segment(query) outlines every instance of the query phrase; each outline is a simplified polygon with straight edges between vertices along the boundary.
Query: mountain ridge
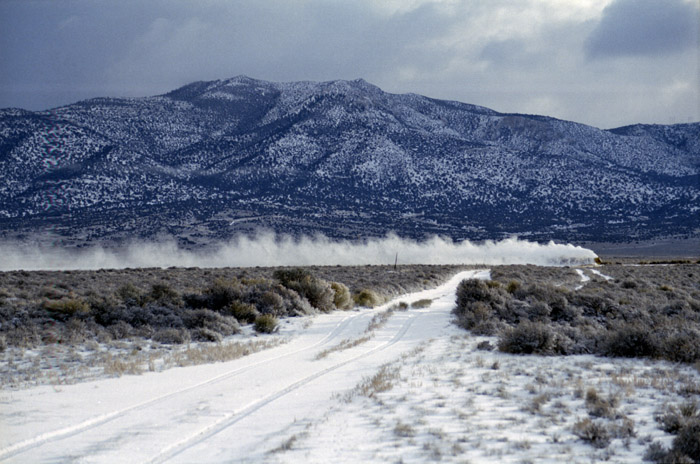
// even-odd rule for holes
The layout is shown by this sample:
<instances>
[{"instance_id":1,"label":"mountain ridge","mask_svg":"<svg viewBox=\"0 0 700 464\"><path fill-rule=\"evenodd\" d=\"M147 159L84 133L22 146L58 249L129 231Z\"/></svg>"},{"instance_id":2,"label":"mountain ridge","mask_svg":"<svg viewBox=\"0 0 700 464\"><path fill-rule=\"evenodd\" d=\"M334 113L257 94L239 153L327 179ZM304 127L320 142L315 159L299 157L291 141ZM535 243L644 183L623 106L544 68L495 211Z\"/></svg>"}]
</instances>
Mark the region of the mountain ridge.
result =
<instances>
[{"instance_id":1,"label":"mountain ridge","mask_svg":"<svg viewBox=\"0 0 700 464\"><path fill-rule=\"evenodd\" d=\"M193 82L158 96L137 98L96 98L42 112L13 109L0 110L0 168L4 181L0 189L0 238L11 239L48 236L50 240L75 245L172 236L186 246L199 246L262 229L294 235L322 233L335 238L378 236L391 231L416 239L439 233L455 239L496 239L514 235L536 240L597 241L641 240L672 236L695 237L700 229L700 123L666 126L638 124L607 130L545 116L502 113L479 106L409 94L390 94L363 80L276 83L238 76L229 79Z\"/></svg>"}]
</instances>

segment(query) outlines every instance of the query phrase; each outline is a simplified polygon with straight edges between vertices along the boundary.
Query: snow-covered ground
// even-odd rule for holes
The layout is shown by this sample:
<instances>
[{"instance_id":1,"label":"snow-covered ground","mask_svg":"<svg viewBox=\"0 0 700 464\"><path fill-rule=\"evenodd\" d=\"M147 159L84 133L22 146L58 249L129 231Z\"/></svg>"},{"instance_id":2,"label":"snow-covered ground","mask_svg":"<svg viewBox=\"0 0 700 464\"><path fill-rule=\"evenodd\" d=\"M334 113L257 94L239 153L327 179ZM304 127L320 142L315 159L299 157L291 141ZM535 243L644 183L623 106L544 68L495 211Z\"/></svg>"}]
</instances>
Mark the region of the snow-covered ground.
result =
<instances>
[{"instance_id":1,"label":"snow-covered ground","mask_svg":"<svg viewBox=\"0 0 700 464\"><path fill-rule=\"evenodd\" d=\"M287 342L233 361L178 368L75 384L0 391L0 461L21 463L88 462L158 463L163 462L437 462L588 462L606 459L610 462L639 462L651 439L667 444L672 437L660 431L653 417L666 403L680 403L684 389L699 388L700 376L694 369L661 362L580 356L562 357L515 356L482 349L492 338L472 336L450 322L457 284L466 277L489 278L488 271L465 271L436 289L407 295L375 310L330 313L312 318L310 324L294 324L287 334ZM574 434L574 424L590 417L585 400L592 390L611 403L612 413L606 418L592 418L612 433L610 445L597 449ZM429 307L401 309L397 304L432 299Z\"/></svg>"}]
</instances>

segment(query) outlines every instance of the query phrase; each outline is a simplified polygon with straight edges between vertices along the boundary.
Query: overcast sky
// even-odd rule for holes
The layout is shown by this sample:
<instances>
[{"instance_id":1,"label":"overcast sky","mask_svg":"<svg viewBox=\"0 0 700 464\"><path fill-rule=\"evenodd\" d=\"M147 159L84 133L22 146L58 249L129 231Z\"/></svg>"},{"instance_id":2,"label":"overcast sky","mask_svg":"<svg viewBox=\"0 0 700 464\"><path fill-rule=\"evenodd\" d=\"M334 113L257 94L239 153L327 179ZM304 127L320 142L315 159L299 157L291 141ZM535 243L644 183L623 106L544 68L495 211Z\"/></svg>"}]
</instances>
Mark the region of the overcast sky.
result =
<instances>
[{"instance_id":1,"label":"overcast sky","mask_svg":"<svg viewBox=\"0 0 700 464\"><path fill-rule=\"evenodd\" d=\"M663 124L700 121L700 8L698 0L108 0L0 0L0 106L41 110L97 96L145 96L163 93L193 81L221 79L242 74L271 81L324 80L363 78L389 92L408 92L482 105L500 111L549 115L605 128L640 122Z\"/></svg>"}]
</instances>

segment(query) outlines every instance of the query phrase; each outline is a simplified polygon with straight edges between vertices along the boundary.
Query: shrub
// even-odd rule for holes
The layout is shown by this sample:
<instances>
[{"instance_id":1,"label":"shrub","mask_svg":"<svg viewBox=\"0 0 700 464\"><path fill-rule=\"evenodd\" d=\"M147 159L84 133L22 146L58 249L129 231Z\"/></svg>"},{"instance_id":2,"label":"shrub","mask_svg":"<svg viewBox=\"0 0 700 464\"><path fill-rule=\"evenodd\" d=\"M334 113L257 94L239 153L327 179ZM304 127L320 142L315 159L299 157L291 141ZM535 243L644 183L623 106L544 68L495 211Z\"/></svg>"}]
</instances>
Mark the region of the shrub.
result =
<instances>
[{"instance_id":1,"label":"shrub","mask_svg":"<svg viewBox=\"0 0 700 464\"><path fill-rule=\"evenodd\" d=\"M381 299L377 293L368 289L364 289L354 296L354 300L357 305L371 308L381 304Z\"/></svg>"},{"instance_id":2,"label":"shrub","mask_svg":"<svg viewBox=\"0 0 700 464\"><path fill-rule=\"evenodd\" d=\"M195 329L191 332L194 340L200 341L211 342L215 342L219 343L224 339L220 333L205 327L202 327Z\"/></svg>"},{"instance_id":3,"label":"shrub","mask_svg":"<svg viewBox=\"0 0 700 464\"><path fill-rule=\"evenodd\" d=\"M615 410L619 402L618 398L611 396L606 399L600 396L595 388L591 388L586 392L585 403L589 413L591 416L612 419L616 417L617 413Z\"/></svg>"},{"instance_id":4,"label":"shrub","mask_svg":"<svg viewBox=\"0 0 700 464\"><path fill-rule=\"evenodd\" d=\"M494 347L488 340L484 340L484 341L479 342L476 347L479 350L487 351L491 351L495 348Z\"/></svg>"},{"instance_id":5,"label":"shrub","mask_svg":"<svg viewBox=\"0 0 700 464\"><path fill-rule=\"evenodd\" d=\"M90 306L85 301L78 299L65 299L61 300L57 300L45 301L43 305L44 309L58 316L72 316L87 315L90 311Z\"/></svg>"},{"instance_id":6,"label":"shrub","mask_svg":"<svg viewBox=\"0 0 700 464\"><path fill-rule=\"evenodd\" d=\"M281 315L285 315L285 308L284 299L277 293L268 290L268 291L263 292L255 302L256 307L258 307L260 312L264 314Z\"/></svg>"},{"instance_id":7,"label":"shrub","mask_svg":"<svg viewBox=\"0 0 700 464\"><path fill-rule=\"evenodd\" d=\"M493 318L494 312L489 305L482 302L470 303L462 312L457 313L458 323L463 328L470 330L477 335L495 335L497 327L495 319Z\"/></svg>"},{"instance_id":8,"label":"shrub","mask_svg":"<svg viewBox=\"0 0 700 464\"><path fill-rule=\"evenodd\" d=\"M186 343L190 341L190 335L185 329L167 328L156 330L152 336L152 339L157 342L164 344L182 344Z\"/></svg>"},{"instance_id":9,"label":"shrub","mask_svg":"<svg viewBox=\"0 0 700 464\"><path fill-rule=\"evenodd\" d=\"M241 288L240 283L236 281L228 282L222 279L217 279L210 287L205 290L205 294L208 298L208 308L214 310L220 310L228 306L239 298L241 293Z\"/></svg>"},{"instance_id":10,"label":"shrub","mask_svg":"<svg viewBox=\"0 0 700 464\"><path fill-rule=\"evenodd\" d=\"M520 282L515 280L511 280L507 285L506 287L506 291L511 294L515 293L517 290L521 288L521 284Z\"/></svg>"},{"instance_id":11,"label":"shrub","mask_svg":"<svg viewBox=\"0 0 700 464\"><path fill-rule=\"evenodd\" d=\"M674 439L671 451L687 457L695 463L700 463L700 420L695 420L688 423L687 425L680 429L677 435Z\"/></svg>"},{"instance_id":12,"label":"shrub","mask_svg":"<svg viewBox=\"0 0 700 464\"><path fill-rule=\"evenodd\" d=\"M278 322L277 318L270 314L260 314L255 320L254 328L256 332L263 333L271 333L275 332L278 328Z\"/></svg>"},{"instance_id":13,"label":"shrub","mask_svg":"<svg viewBox=\"0 0 700 464\"><path fill-rule=\"evenodd\" d=\"M309 272L298 268L293 269L280 269L275 271L273 275L284 287L295 291L304 298L314 307L322 311L327 312L334 309L334 298L335 294L334 290L328 282L314 277Z\"/></svg>"},{"instance_id":14,"label":"shrub","mask_svg":"<svg viewBox=\"0 0 700 464\"><path fill-rule=\"evenodd\" d=\"M675 435L671 449L667 450L658 443L652 443L647 450L644 458L659 463L700 463L700 412L697 401L688 401L682 404L668 407L664 413L655 418L661 425L662 430Z\"/></svg>"},{"instance_id":15,"label":"shrub","mask_svg":"<svg viewBox=\"0 0 700 464\"><path fill-rule=\"evenodd\" d=\"M643 457L644 461L647 461L660 463L664 461L668 454L668 451L660 443L656 442L652 442L647 448Z\"/></svg>"},{"instance_id":16,"label":"shrub","mask_svg":"<svg viewBox=\"0 0 700 464\"><path fill-rule=\"evenodd\" d=\"M551 313L552 309L548 304L542 301L537 301L530 306L528 315L530 320L535 321L548 321Z\"/></svg>"},{"instance_id":17,"label":"shrub","mask_svg":"<svg viewBox=\"0 0 700 464\"><path fill-rule=\"evenodd\" d=\"M334 297L333 302L336 308L343 310L351 309L354 305L349 289L346 285L338 282L331 282L330 285L334 292Z\"/></svg>"},{"instance_id":18,"label":"shrub","mask_svg":"<svg viewBox=\"0 0 700 464\"><path fill-rule=\"evenodd\" d=\"M690 328L686 328L664 338L660 342L661 346L660 348L662 356L666 359L676 362L692 363L700 360L700 332Z\"/></svg>"},{"instance_id":19,"label":"shrub","mask_svg":"<svg viewBox=\"0 0 700 464\"><path fill-rule=\"evenodd\" d=\"M145 297L141 291L131 283L126 284L121 286L116 292L117 297L123 302L130 305L135 305L142 306L145 302Z\"/></svg>"},{"instance_id":20,"label":"shrub","mask_svg":"<svg viewBox=\"0 0 700 464\"><path fill-rule=\"evenodd\" d=\"M279 269L274 271L273 277L280 282L283 286L288 287L295 282L298 282L308 277L311 277L311 273L308 271L301 268L293 268L289 269Z\"/></svg>"},{"instance_id":21,"label":"shrub","mask_svg":"<svg viewBox=\"0 0 700 464\"><path fill-rule=\"evenodd\" d=\"M586 418L575 423L572 430L575 435L597 448L605 448L610 444L612 436L609 430L604 423L593 421L588 418Z\"/></svg>"},{"instance_id":22,"label":"shrub","mask_svg":"<svg viewBox=\"0 0 700 464\"><path fill-rule=\"evenodd\" d=\"M133 327L128 323L122 320L118 320L113 324L106 327L107 331L113 338L118 339L123 339L131 336L133 331ZM168 330L167 328L162 330ZM174 328L169 330L175 330ZM162 343L168 343L167 341Z\"/></svg>"},{"instance_id":23,"label":"shrub","mask_svg":"<svg viewBox=\"0 0 700 464\"><path fill-rule=\"evenodd\" d=\"M483 280L475 279L466 279L461 282L458 287L456 292L457 298L457 308L460 309L467 307L470 303L477 302L490 302L492 299L492 295L489 288Z\"/></svg>"},{"instance_id":24,"label":"shrub","mask_svg":"<svg viewBox=\"0 0 700 464\"><path fill-rule=\"evenodd\" d=\"M675 434L692 422L700 422L700 411L696 402L692 401L687 402L680 405L669 406L662 414L656 417L656 421L660 423L662 430L668 433Z\"/></svg>"},{"instance_id":25,"label":"shrub","mask_svg":"<svg viewBox=\"0 0 700 464\"><path fill-rule=\"evenodd\" d=\"M181 301L180 295L169 285L165 283L160 283L156 284L153 284L149 295L149 299L162 304L179 305Z\"/></svg>"},{"instance_id":26,"label":"shrub","mask_svg":"<svg viewBox=\"0 0 700 464\"><path fill-rule=\"evenodd\" d=\"M249 323L253 323L259 314L255 306L249 303L245 303L237 300L232 302L226 310L226 312L236 318L240 322Z\"/></svg>"},{"instance_id":27,"label":"shrub","mask_svg":"<svg viewBox=\"0 0 700 464\"><path fill-rule=\"evenodd\" d=\"M626 323L609 331L604 335L603 343L603 351L605 355L621 357L649 357L657 355L659 351L654 336L647 327L637 324Z\"/></svg>"},{"instance_id":28,"label":"shrub","mask_svg":"<svg viewBox=\"0 0 700 464\"><path fill-rule=\"evenodd\" d=\"M211 304L211 299L209 295L195 294L187 294L183 296L183 300L186 306L195 309L210 308Z\"/></svg>"},{"instance_id":29,"label":"shrub","mask_svg":"<svg viewBox=\"0 0 700 464\"><path fill-rule=\"evenodd\" d=\"M508 329L499 337L498 346L499 350L504 352L516 354L552 354L555 346L555 337L553 332L549 326L538 322L523 321L517 327Z\"/></svg>"},{"instance_id":30,"label":"shrub","mask_svg":"<svg viewBox=\"0 0 700 464\"><path fill-rule=\"evenodd\" d=\"M240 327L235 319L223 316L213 311L205 309L187 311L183 314L182 319L186 327L190 329L196 329L203 328L211 330L225 336L235 334L240 332Z\"/></svg>"}]
</instances>

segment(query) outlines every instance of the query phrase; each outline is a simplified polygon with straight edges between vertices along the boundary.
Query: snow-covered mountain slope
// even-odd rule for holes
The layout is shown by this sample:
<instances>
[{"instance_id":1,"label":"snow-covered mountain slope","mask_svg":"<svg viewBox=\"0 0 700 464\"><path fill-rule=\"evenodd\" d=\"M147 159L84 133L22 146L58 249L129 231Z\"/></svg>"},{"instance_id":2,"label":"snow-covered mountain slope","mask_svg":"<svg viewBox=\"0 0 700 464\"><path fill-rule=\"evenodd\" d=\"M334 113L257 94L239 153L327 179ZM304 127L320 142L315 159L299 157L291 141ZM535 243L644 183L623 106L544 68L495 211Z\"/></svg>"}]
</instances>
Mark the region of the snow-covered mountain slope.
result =
<instances>
[{"instance_id":1,"label":"snow-covered mountain slope","mask_svg":"<svg viewBox=\"0 0 700 464\"><path fill-rule=\"evenodd\" d=\"M44 112L0 109L0 234L9 239L51 231L52 237L74 243L177 236L183 244L203 244L260 228L296 235L320 232L332 237L377 236L390 231L417 238L438 233L457 239L499 238L514 234L535 239L610 241L696 235L700 225L700 123L665 126L631 126L608 131L542 116L503 114L481 107L409 94L391 95L362 80L353 81L272 83L241 76L226 80L193 83L162 96L127 99L98 98Z\"/></svg>"}]
</instances>

